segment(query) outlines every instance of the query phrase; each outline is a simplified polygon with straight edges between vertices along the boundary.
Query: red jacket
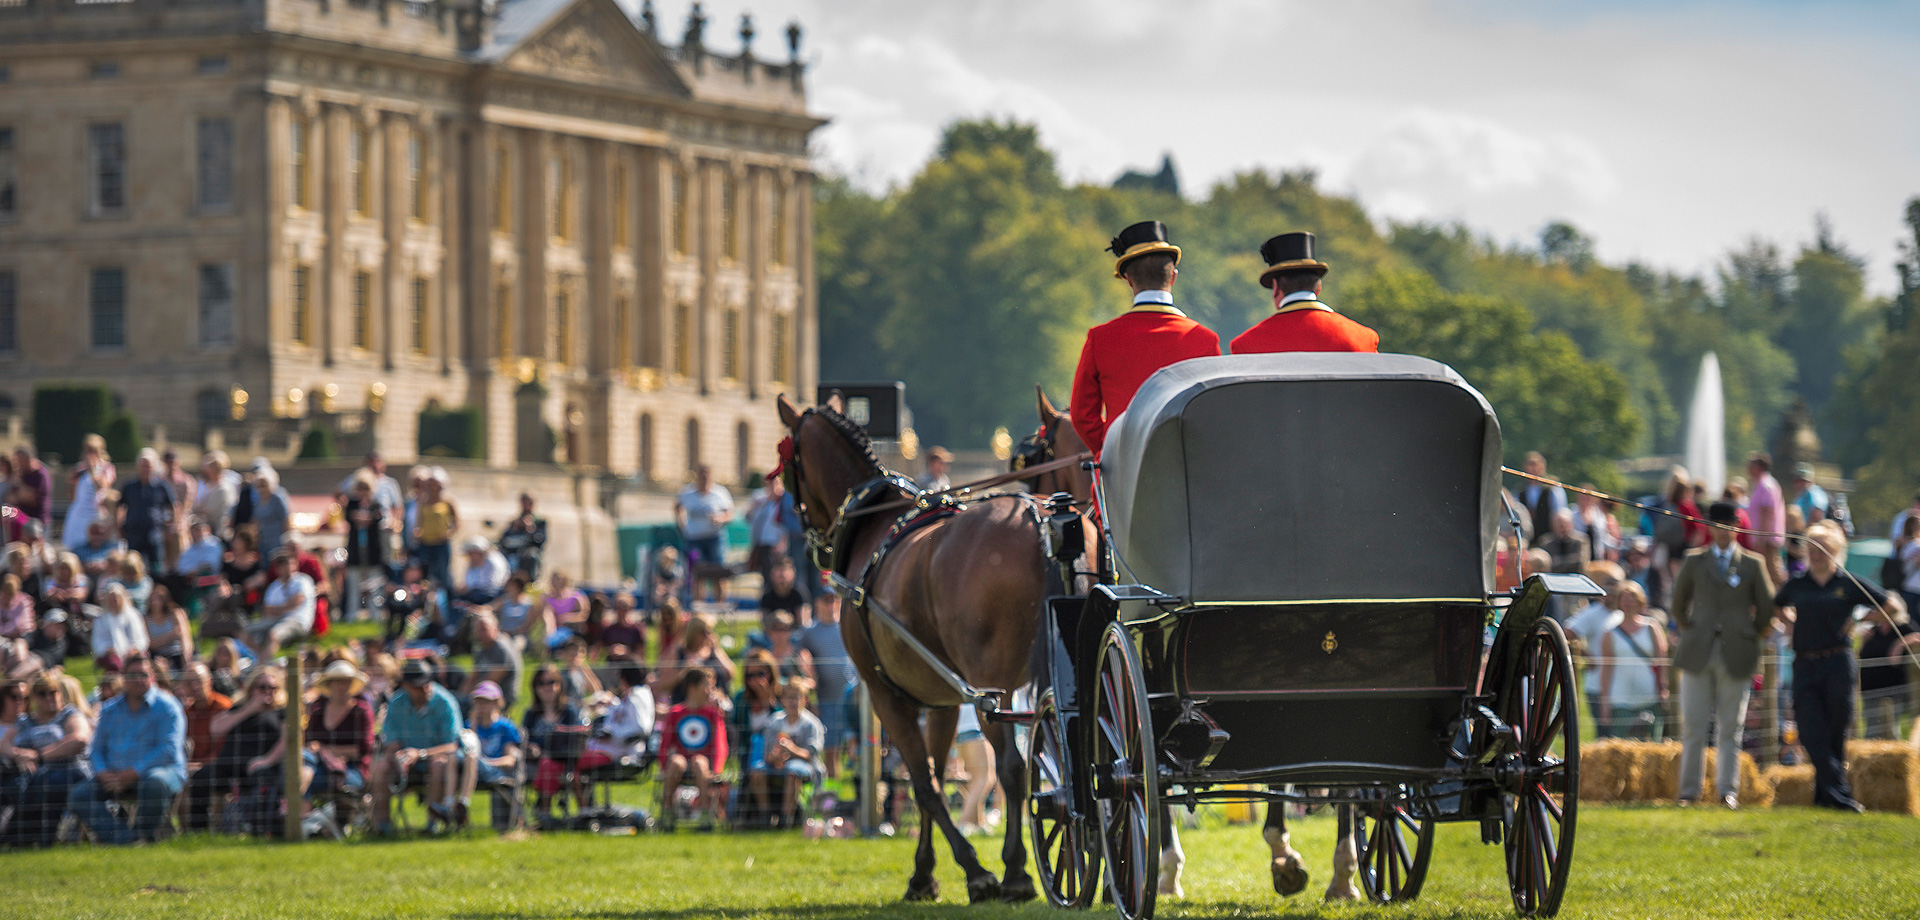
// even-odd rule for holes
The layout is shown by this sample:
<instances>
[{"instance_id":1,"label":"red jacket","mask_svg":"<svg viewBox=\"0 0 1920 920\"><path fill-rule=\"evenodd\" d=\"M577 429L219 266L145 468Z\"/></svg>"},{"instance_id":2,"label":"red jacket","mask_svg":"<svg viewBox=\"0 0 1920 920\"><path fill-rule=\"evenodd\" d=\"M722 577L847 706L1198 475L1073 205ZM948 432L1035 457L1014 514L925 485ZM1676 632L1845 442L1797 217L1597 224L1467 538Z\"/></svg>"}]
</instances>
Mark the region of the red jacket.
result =
<instances>
[{"instance_id":1,"label":"red jacket","mask_svg":"<svg viewBox=\"0 0 1920 920\"><path fill-rule=\"evenodd\" d=\"M1172 308L1143 305L1089 330L1075 374L1070 410L1073 425L1091 451L1100 452L1109 423L1127 408L1139 387L1157 370L1186 359L1220 355L1218 335Z\"/></svg>"},{"instance_id":2,"label":"red jacket","mask_svg":"<svg viewBox=\"0 0 1920 920\"><path fill-rule=\"evenodd\" d=\"M1233 354L1288 352L1378 352L1379 337L1375 331L1330 309L1295 304L1269 317L1232 340L1230 347ZM1314 304L1318 301L1304 301L1299 303Z\"/></svg>"}]
</instances>

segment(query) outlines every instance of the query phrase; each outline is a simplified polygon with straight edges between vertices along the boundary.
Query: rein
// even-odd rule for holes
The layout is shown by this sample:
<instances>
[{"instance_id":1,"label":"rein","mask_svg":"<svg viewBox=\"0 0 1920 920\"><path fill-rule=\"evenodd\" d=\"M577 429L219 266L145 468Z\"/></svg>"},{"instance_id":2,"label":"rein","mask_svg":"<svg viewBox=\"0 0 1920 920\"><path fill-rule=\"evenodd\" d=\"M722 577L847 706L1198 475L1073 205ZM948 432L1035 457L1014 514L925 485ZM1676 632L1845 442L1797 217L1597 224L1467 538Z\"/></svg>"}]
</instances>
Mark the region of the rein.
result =
<instances>
[{"instance_id":1,"label":"rein","mask_svg":"<svg viewBox=\"0 0 1920 920\"><path fill-rule=\"evenodd\" d=\"M1011 482L1036 477L1045 473L1070 467L1093 456L1089 450L1074 455L939 491L921 492L918 497L905 498L848 512L847 517L856 517L910 508L923 501L950 496L963 500L969 493L994 487Z\"/></svg>"}]
</instances>

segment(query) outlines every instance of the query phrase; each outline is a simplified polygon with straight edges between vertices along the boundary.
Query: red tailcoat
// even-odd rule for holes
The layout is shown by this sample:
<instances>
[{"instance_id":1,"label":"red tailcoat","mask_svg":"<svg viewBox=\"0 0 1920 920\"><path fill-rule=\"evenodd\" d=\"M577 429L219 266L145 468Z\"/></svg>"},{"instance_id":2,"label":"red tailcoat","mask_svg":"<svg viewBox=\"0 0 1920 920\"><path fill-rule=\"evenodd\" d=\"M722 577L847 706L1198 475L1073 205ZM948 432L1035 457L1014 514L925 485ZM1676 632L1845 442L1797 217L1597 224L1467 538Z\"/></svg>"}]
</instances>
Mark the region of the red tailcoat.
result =
<instances>
[{"instance_id":1,"label":"red tailcoat","mask_svg":"<svg viewBox=\"0 0 1920 920\"><path fill-rule=\"evenodd\" d=\"M1285 352L1378 352L1379 336L1374 330L1327 308L1315 301L1299 301L1282 309L1232 340L1230 347L1233 354Z\"/></svg>"},{"instance_id":2,"label":"red tailcoat","mask_svg":"<svg viewBox=\"0 0 1920 920\"><path fill-rule=\"evenodd\" d=\"M1109 423L1127 408L1138 388L1157 370L1186 359L1220 355L1218 335L1173 308L1143 303L1113 320L1090 329L1076 370L1069 411L1076 430L1091 450L1100 452Z\"/></svg>"}]
</instances>

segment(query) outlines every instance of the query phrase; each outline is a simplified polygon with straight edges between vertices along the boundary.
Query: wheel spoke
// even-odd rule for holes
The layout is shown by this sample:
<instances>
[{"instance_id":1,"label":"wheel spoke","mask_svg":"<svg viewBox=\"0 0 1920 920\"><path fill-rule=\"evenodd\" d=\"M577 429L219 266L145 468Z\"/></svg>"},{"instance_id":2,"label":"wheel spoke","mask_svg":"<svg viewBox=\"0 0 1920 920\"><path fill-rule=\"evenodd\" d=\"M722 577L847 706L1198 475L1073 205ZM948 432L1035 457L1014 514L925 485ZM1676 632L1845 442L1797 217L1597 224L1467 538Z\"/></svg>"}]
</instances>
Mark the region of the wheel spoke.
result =
<instances>
[{"instance_id":1,"label":"wheel spoke","mask_svg":"<svg viewBox=\"0 0 1920 920\"><path fill-rule=\"evenodd\" d=\"M1558 847L1552 827L1553 823L1537 799L1532 805L1531 811L1537 826L1541 852L1545 863L1550 870L1557 866Z\"/></svg>"},{"instance_id":2,"label":"wheel spoke","mask_svg":"<svg viewBox=\"0 0 1920 920\"><path fill-rule=\"evenodd\" d=\"M1545 806L1555 823L1560 823L1564 821L1564 813L1561 806L1547 789L1544 783L1534 783L1541 803Z\"/></svg>"}]
</instances>

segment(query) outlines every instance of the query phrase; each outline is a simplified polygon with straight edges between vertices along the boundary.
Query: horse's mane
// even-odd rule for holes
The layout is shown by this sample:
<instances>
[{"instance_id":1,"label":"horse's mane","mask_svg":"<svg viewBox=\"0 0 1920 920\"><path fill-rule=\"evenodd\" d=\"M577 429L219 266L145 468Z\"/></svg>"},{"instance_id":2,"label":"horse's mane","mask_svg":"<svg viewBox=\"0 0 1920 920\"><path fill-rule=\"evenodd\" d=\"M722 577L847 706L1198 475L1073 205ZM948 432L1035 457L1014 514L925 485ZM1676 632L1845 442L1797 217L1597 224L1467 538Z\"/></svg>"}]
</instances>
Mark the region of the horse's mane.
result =
<instances>
[{"instance_id":1,"label":"horse's mane","mask_svg":"<svg viewBox=\"0 0 1920 920\"><path fill-rule=\"evenodd\" d=\"M883 468L871 439L863 428L844 415L826 406L815 407L815 413L824 419L854 447L864 458L870 466L877 470Z\"/></svg>"}]
</instances>

